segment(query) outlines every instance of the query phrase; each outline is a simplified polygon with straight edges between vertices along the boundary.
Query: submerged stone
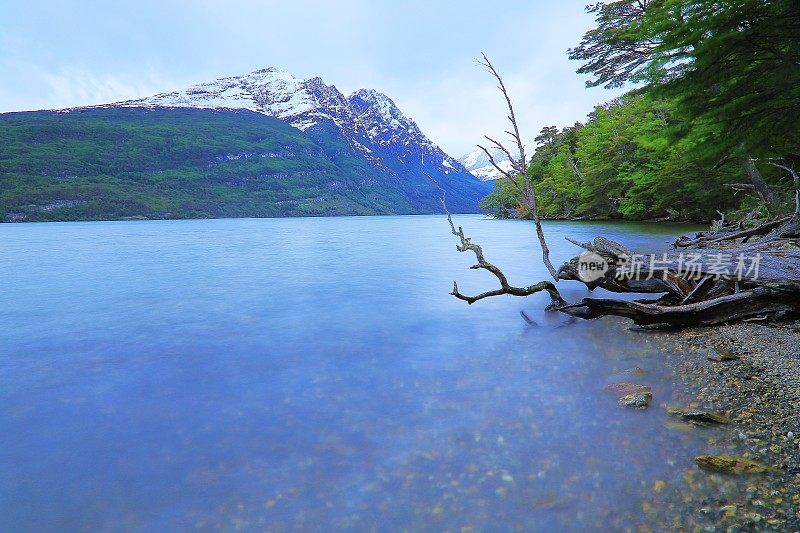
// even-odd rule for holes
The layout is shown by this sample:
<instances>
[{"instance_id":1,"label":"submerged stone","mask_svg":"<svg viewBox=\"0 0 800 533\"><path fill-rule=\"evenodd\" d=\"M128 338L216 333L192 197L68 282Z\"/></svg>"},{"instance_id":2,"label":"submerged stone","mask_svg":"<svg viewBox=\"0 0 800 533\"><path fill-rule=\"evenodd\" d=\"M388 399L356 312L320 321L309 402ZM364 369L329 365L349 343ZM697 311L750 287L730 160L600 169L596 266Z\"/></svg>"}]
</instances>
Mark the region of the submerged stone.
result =
<instances>
[{"instance_id":1,"label":"submerged stone","mask_svg":"<svg viewBox=\"0 0 800 533\"><path fill-rule=\"evenodd\" d=\"M741 357L726 347L718 344L714 345L714 349L718 356L708 356L707 359L714 362L724 362L736 360Z\"/></svg>"},{"instance_id":2,"label":"submerged stone","mask_svg":"<svg viewBox=\"0 0 800 533\"><path fill-rule=\"evenodd\" d=\"M650 394L652 398L652 392L651 387L644 385L626 382L620 382L607 385L604 390L609 393L620 398L628 395L643 394Z\"/></svg>"},{"instance_id":3,"label":"submerged stone","mask_svg":"<svg viewBox=\"0 0 800 533\"><path fill-rule=\"evenodd\" d=\"M696 464L702 469L707 471L733 475L752 474L756 474L772 472L779 472L779 469L752 460L744 457L725 455L714 456L712 455L703 455L695 458Z\"/></svg>"},{"instance_id":4,"label":"submerged stone","mask_svg":"<svg viewBox=\"0 0 800 533\"><path fill-rule=\"evenodd\" d=\"M638 366L633 366L635 367L628 368L619 372L617 372L610 378L615 382L620 382L624 381L633 380L643 377L647 374L646 370Z\"/></svg>"},{"instance_id":5,"label":"submerged stone","mask_svg":"<svg viewBox=\"0 0 800 533\"><path fill-rule=\"evenodd\" d=\"M674 407L667 407L666 410L669 415L697 426L705 426L729 424L731 421L730 416L723 412L704 411L695 409L685 409Z\"/></svg>"},{"instance_id":6,"label":"submerged stone","mask_svg":"<svg viewBox=\"0 0 800 533\"><path fill-rule=\"evenodd\" d=\"M644 409L648 407L650 402L652 399L652 393L648 391L644 392L626 395L618 399L619 406L627 407L637 409Z\"/></svg>"},{"instance_id":7,"label":"submerged stone","mask_svg":"<svg viewBox=\"0 0 800 533\"><path fill-rule=\"evenodd\" d=\"M675 430L686 432L691 432L695 430L695 426L693 426L687 423L672 420L668 420L664 422L664 427Z\"/></svg>"}]
</instances>

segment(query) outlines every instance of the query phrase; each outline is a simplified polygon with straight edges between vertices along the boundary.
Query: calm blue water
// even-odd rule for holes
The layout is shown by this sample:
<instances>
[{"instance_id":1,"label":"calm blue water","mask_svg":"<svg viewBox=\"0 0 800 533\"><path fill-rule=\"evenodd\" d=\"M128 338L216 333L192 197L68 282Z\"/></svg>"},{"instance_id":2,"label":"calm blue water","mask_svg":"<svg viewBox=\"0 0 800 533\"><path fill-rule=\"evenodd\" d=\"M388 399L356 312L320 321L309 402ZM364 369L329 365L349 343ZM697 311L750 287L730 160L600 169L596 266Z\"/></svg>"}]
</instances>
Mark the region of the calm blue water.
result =
<instances>
[{"instance_id":1,"label":"calm blue water","mask_svg":"<svg viewBox=\"0 0 800 533\"><path fill-rule=\"evenodd\" d=\"M455 242L443 217L208 220L0 225L0 531L10 531L230 529L281 531L298 530L598 530L647 522L642 506L655 480L678 478L705 438L665 428L659 401L674 391L652 335L630 332L625 321L572 322L541 312L547 298L495 298L469 306L448 295L455 279L464 293L495 288L490 274L468 269L473 258L455 251ZM523 284L546 279L531 224L466 216L456 219L484 247L488 259L505 268L512 282ZM545 226L557 264L579 251L562 236L586 240L600 233L640 249L660 248L687 228L664 225L551 222ZM647 412L625 411L601 391L606 383L633 380L653 385L656 401ZM567 299L576 300L589 294L579 284L561 286ZM531 327L518 316L522 308L540 324ZM627 378L632 367L645 369L645 377Z\"/></svg>"}]
</instances>

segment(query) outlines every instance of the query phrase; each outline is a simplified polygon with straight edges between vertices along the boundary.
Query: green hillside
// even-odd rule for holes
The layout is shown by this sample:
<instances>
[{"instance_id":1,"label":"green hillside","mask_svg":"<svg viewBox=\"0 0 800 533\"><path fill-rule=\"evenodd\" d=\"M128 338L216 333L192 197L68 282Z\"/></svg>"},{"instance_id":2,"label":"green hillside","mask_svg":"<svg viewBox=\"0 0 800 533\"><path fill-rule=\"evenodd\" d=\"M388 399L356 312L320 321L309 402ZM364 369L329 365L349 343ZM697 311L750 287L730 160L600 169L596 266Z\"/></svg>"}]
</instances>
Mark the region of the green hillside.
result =
<instances>
[{"instance_id":1,"label":"green hillside","mask_svg":"<svg viewBox=\"0 0 800 533\"><path fill-rule=\"evenodd\" d=\"M396 185L398 178L371 165L332 130L317 132L314 139L274 118L248 111L213 111L193 109L154 109L110 108L59 113L54 111L0 114L0 221L90 220L136 218L262 217L269 216L361 215L421 212Z\"/></svg>"}]
</instances>

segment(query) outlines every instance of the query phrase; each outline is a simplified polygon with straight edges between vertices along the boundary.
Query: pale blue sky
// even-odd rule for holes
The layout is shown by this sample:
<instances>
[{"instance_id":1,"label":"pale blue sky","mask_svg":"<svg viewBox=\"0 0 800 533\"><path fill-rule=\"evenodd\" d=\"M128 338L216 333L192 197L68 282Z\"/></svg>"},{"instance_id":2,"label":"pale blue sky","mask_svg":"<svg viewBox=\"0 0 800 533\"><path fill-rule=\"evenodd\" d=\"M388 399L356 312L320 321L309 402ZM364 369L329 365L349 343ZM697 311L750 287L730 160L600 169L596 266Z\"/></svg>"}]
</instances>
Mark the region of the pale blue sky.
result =
<instances>
[{"instance_id":1,"label":"pale blue sky","mask_svg":"<svg viewBox=\"0 0 800 533\"><path fill-rule=\"evenodd\" d=\"M618 92L584 88L584 79L574 72L579 65L566 59L565 49L576 44L593 19L582 10L586 0L536 1L487 0L435 1L402 0L272 1L190 1L148 0L135 2L0 0L0 112L105 103L183 88L192 84L274 65L305 79L318 75L346 94L361 87L374 88L388 94L432 139L456 157L472 149L485 133L499 136L505 128L503 103L491 80L474 61L485 50L504 75L518 109L525 137L532 139L541 127L552 124L563 126L584 118L594 105L614 97Z\"/></svg>"}]
</instances>

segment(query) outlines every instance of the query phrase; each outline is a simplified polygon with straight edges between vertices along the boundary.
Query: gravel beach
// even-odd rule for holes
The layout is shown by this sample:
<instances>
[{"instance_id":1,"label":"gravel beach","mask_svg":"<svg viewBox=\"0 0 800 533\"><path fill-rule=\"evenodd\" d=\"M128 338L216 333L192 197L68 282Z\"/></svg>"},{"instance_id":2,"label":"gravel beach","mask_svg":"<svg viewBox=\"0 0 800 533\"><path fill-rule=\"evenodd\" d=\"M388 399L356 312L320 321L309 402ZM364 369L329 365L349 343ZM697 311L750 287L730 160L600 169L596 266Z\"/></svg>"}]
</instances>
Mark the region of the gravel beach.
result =
<instances>
[{"instance_id":1,"label":"gravel beach","mask_svg":"<svg viewBox=\"0 0 800 533\"><path fill-rule=\"evenodd\" d=\"M685 486L678 488L653 522L653 530L710 531L800 531L800 321L789 321L774 325L743 323L712 328L695 328L659 333L669 363L675 368L678 391L672 401L689 401L698 408L723 411L730 415L731 423L711 441L715 449L731 455L756 461L778 469L772 473L756 475L730 475L710 473L699 469L685 473Z\"/></svg>"}]
</instances>

